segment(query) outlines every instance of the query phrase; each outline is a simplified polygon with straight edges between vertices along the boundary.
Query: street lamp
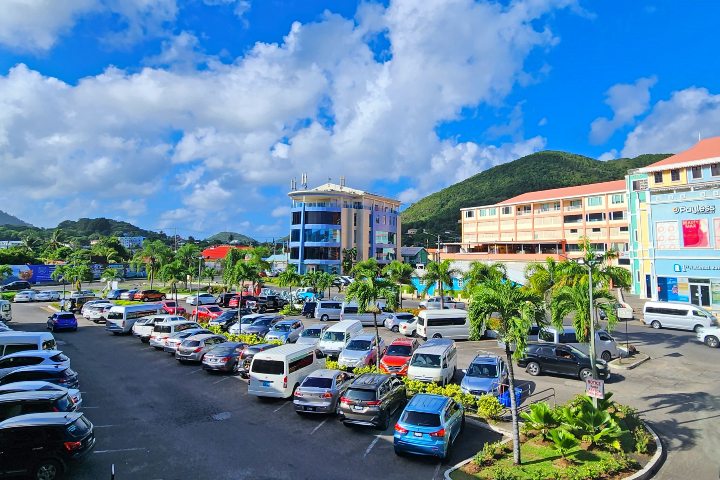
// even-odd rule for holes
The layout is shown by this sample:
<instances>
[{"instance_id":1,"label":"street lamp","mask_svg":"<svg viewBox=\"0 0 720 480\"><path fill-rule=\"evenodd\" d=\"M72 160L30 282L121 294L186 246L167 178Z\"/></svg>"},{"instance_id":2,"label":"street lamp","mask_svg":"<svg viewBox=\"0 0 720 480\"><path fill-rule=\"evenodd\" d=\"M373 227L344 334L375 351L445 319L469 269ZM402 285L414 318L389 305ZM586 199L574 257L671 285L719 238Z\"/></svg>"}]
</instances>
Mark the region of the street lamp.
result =
<instances>
[{"instance_id":1,"label":"street lamp","mask_svg":"<svg viewBox=\"0 0 720 480\"><path fill-rule=\"evenodd\" d=\"M595 338L595 320L593 298L593 292L592 269L601 263L602 259L596 256L591 258L581 258L577 260L578 264L586 266L588 270L589 308L590 320L590 359L593 379L597 381L598 377L596 363ZM596 407L597 405L597 399L593 397L593 401Z\"/></svg>"},{"instance_id":2,"label":"street lamp","mask_svg":"<svg viewBox=\"0 0 720 480\"><path fill-rule=\"evenodd\" d=\"M200 303L199 299L201 284L201 271L203 258L201 254L198 259L199 260L198 267L198 284L197 289L196 306L195 310L196 314L195 317L195 321L199 323L199 309Z\"/></svg>"}]
</instances>

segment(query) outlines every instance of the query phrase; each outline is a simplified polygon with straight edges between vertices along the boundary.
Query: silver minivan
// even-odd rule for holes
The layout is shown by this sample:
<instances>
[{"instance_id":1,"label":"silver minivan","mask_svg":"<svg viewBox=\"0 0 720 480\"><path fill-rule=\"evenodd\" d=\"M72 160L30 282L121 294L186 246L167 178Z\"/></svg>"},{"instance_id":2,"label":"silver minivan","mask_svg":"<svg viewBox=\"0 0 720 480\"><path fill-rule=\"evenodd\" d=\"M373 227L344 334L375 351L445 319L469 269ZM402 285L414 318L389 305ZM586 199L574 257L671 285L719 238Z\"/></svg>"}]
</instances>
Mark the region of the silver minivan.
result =
<instances>
[{"instance_id":1,"label":"silver minivan","mask_svg":"<svg viewBox=\"0 0 720 480\"><path fill-rule=\"evenodd\" d=\"M340 320L342 308L343 303L338 301L317 301L317 302L314 314L314 318L319 319L322 321L335 320Z\"/></svg>"},{"instance_id":2,"label":"silver minivan","mask_svg":"<svg viewBox=\"0 0 720 480\"><path fill-rule=\"evenodd\" d=\"M554 327L546 327L538 332L538 342L543 343L564 344L568 344L578 349L587 354L589 353L589 343L581 343L577 341L575 327L564 327L561 331ZM605 330L595 330L595 351L598 358L608 361L621 356L621 352L615 339Z\"/></svg>"},{"instance_id":3,"label":"silver minivan","mask_svg":"<svg viewBox=\"0 0 720 480\"><path fill-rule=\"evenodd\" d=\"M645 304L643 311L644 315L643 322L655 329L666 328L672 328L688 330L692 330L698 332L700 328L714 326L718 325L717 320L713 314L704 308L692 304L677 302L662 302L650 301Z\"/></svg>"}]
</instances>

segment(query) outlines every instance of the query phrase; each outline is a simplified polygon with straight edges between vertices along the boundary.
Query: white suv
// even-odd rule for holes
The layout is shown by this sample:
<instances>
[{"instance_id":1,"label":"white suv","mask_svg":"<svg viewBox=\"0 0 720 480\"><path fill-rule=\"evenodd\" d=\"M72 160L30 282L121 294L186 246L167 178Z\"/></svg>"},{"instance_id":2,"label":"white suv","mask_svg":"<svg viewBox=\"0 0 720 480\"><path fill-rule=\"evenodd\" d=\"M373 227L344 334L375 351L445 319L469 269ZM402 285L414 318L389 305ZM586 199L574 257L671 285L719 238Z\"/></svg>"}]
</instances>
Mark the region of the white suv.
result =
<instances>
[{"instance_id":1,"label":"white suv","mask_svg":"<svg viewBox=\"0 0 720 480\"><path fill-rule=\"evenodd\" d=\"M696 334L699 341L703 342L703 343L712 348L718 348L720 345L720 327L714 326L709 327L703 327L698 329Z\"/></svg>"}]
</instances>

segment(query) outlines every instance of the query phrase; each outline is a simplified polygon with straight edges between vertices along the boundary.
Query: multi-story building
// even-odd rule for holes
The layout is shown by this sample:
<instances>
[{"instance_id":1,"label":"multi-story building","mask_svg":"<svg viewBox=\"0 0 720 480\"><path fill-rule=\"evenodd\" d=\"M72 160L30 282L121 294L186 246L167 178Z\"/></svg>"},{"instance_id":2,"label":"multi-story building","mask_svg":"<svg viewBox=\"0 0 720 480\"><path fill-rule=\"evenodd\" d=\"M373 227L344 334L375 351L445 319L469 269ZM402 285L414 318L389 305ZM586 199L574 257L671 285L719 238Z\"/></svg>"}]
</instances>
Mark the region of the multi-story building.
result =
<instances>
[{"instance_id":1,"label":"multi-story building","mask_svg":"<svg viewBox=\"0 0 720 480\"><path fill-rule=\"evenodd\" d=\"M375 258L379 263L384 264L400 258L401 233L401 224L399 214L399 201L340 185L328 183L312 189L294 190L288 193L292 200L290 242L290 263L296 265L299 274L311 270L319 270L340 274L343 251L355 248L357 261Z\"/></svg>"},{"instance_id":2,"label":"multi-story building","mask_svg":"<svg viewBox=\"0 0 720 480\"><path fill-rule=\"evenodd\" d=\"M660 300L688 302L720 311L720 136L701 141L689 149L643 168L630 172L626 179L631 207L633 293Z\"/></svg>"},{"instance_id":3,"label":"multi-story building","mask_svg":"<svg viewBox=\"0 0 720 480\"><path fill-rule=\"evenodd\" d=\"M119 243L125 248L129 250L134 250L141 249L144 243L145 237L139 236L119 236L118 239Z\"/></svg>"}]
</instances>

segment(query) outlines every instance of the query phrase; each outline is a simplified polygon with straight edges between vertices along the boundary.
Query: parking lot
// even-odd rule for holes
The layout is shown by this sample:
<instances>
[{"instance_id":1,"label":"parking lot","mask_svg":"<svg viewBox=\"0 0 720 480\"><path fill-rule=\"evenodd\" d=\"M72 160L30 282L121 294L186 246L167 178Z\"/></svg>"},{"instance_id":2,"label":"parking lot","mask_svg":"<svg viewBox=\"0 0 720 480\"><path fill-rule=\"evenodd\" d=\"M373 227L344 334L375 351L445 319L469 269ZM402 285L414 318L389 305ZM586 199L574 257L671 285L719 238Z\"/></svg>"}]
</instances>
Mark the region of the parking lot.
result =
<instances>
[{"instance_id":1,"label":"parking lot","mask_svg":"<svg viewBox=\"0 0 720 480\"><path fill-rule=\"evenodd\" d=\"M379 475L388 478L441 478L445 467L430 459L396 457L392 450L392 426L386 431L344 428L334 417L297 417L289 401L261 401L247 394L246 382L233 375L209 375L197 365L181 365L165 353L158 352L130 336L117 337L107 334L101 326L80 318L78 332L56 334L61 349L72 358L72 367L79 372L86 413L96 426L97 448L90 460L73 474L73 478L92 479L109 477L110 465L114 463L120 478L166 479L179 478L322 478L368 478ZM718 474L717 450L720 445L720 435L714 426L719 399L720 366L714 357L720 353L697 342L691 332L652 330L632 321L627 327L629 342L653 358L635 369L614 374L605 390L614 392L616 400L637 407L669 446L669 458L657 478L669 479L682 478L691 466L699 478L715 478ZM576 379L546 376L532 377L516 367L516 375L527 393L541 393L531 400L553 393L556 402L563 402L582 392L585 385ZM44 330L47 311L41 304L15 304L13 329ZM449 461L450 465L474 454L485 441L497 439L491 433L470 424ZM493 339L479 342L458 342L458 368L464 368L479 350L502 353ZM619 341L625 342L624 323L613 333ZM387 342L398 336L381 327L380 332ZM303 320L306 325L318 320Z\"/></svg>"}]
</instances>

